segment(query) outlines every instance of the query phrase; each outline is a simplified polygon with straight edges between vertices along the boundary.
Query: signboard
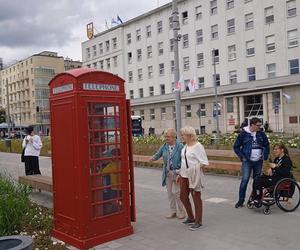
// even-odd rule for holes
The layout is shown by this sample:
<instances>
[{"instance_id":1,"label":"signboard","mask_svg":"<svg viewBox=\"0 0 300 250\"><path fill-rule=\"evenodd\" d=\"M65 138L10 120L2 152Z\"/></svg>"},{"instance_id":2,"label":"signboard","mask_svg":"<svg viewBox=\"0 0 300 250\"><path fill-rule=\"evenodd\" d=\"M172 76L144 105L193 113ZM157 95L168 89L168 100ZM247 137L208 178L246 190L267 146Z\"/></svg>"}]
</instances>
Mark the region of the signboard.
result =
<instances>
[{"instance_id":1,"label":"signboard","mask_svg":"<svg viewBox=\"0 0 300 250\"><path fill-rule=\"evenodd\" d=\"M233 118L229 118L228 121L228 125L235 125L235 119Z\"/></svg>"},{"instance_id":2,"label":"signboard","mask_svg":"<svg viewBox=\"0 0 300 250\"><path fill-rule=\"evenodd\" d=\"M58 87L53 88L53 94L57 94L65 92L72 91L73 89L73 85L71 82L70 84L66 84Z\"/></svg>"},{"instance_id":3,"label":"signboard","mask_svg":"<svg viewBox=\"0 0 300 250\"><path fill-rule=\"evenodd\" d=\"M89 90L104 91L108 91L117 92L121 89L119 89L119 85L110 84L102 83L83 83L83 89L85 90Z\"/></svg>"},{"instance_id":4,"label":"signboard","mask_svg":"<svg viewBox=\"0 0 300 250\"><path fill-rule=\"evenodd\" d=\"M93 26L93 22L92 22L88 24L87 25L87 36L90 40L91 39L94 37Z\"/></svg>"}]
</instances>

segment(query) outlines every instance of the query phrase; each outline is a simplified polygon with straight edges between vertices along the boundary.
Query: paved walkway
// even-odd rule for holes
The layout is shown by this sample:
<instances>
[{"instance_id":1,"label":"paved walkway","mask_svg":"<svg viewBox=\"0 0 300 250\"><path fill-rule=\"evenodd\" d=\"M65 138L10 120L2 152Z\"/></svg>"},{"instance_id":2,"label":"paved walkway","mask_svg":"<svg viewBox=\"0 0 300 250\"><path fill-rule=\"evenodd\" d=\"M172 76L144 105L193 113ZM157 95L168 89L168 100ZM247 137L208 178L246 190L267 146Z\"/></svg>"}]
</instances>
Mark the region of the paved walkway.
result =
<instances>
[{"instance_id":1,"label":"paved walkway","mask_svg":"<svg viewBox=\"0 0 300 250\"><path fill-rule=\"evenodd\" d=\"M168 220L164 218L168 211L167 197L165 189L160 186L161 174L159 170L151 169L136 168L135 175L137 221L134 225L134 234L127 237L100 245L93 249L109 250L113 249L124 250L134 249L149 250L228 250L254 250L266 249L279 250L283 249L288 250L296 250L300 249L300 209L292 213L284 213L274 205L271 209L272 213L269 215L264 215L260 209L250 210L246 208L238 209L233 208L237 196L237 192L239 184L239 179L230 177L212 176L206 176L207 187L203 193L204 207L204 226L200 230L192 232L177 219ZM20 175L24 175L24 167L20 160L20 156L15 154L0 153L0 172L9 172L15 177ZM36 193L31 197L40 203L52 207L51 195L44 193ZM50 158L45 157L41 157L40 162L42 174L47 175L51 175Z\"/></svg>"}]
</instances>

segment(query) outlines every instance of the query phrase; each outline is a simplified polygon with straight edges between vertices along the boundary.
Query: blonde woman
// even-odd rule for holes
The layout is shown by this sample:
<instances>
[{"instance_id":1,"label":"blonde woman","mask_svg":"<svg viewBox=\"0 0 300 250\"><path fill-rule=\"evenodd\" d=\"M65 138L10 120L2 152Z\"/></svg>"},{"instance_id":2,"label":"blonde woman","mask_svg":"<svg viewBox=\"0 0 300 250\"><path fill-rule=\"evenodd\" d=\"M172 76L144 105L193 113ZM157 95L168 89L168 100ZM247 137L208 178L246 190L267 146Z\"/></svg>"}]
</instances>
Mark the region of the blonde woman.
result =
<instances>
[{"instance_id":1,"label":"blonde woman","mask_svg":"<svg viewBox=\"0 0 300 250\"><path fill-rule=\"evenodd\" d=\"M150 160L150 162L155 161L162 157L163 159L162 185L162 186L166 186L167 191L168 195L170 209L170 213L165 217L168 219L175 218L176 216L180 219L185 219L185 214L183 205L180 200L180 189L179 185L176 181L177 172L178 172L181 166L181 151L184 145L177 140L176 139L176 129L170 128L164 132L165 142Z\"/></svg>"},{"instance_id":2,"label":"blonde woman","mask_svg":"<svg viewBox=\"0 0 300 250\"><path fill-rule=\"evenodd\" d=\"M204 177L202 169L203 167L208 165L208 161L206 153L203 146L197 140L195 129L191 127L187 126L180 129L182 141L186 144L182 150L181 157L180 182L180 198L186 210L188 217L183 223L191 226L189 229L193 231L199 229L202 225L202 216L203 212L201 195L201 191L204 186ZM191 192L195 208L195 217L193 213L189 196Z\"/></svg>"}]
</instances>

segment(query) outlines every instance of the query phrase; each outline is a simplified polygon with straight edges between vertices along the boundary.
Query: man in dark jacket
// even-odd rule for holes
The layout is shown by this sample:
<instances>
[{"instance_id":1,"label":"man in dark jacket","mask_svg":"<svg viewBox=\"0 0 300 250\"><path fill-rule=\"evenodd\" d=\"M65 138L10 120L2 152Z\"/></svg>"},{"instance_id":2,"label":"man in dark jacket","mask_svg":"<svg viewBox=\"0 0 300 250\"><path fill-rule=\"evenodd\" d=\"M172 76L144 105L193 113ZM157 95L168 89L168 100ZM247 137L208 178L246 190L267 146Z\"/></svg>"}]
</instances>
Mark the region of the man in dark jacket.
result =
<instances>
[{"instance_id":1,"label":"man in dark jacket","mask_svg":"<svg viewBox=\"0 0 300 250\"><path fill-rule=\"evenodd\" d=\"M244 127L242 132L238 136L233 147L235 152L241 161L242 163L242 179L240 184L239 193L239 199L235 206L236 208L243 207L244 202L246 193L247 186L250 178L251 173L253 170L253 178L260 175L262 169L263 161L268 159L269 153L269 142L267 137L265 133L260 130L261 124L260 118L255 117L250 120L250 126Z\"/></svg>"}]
</instances>

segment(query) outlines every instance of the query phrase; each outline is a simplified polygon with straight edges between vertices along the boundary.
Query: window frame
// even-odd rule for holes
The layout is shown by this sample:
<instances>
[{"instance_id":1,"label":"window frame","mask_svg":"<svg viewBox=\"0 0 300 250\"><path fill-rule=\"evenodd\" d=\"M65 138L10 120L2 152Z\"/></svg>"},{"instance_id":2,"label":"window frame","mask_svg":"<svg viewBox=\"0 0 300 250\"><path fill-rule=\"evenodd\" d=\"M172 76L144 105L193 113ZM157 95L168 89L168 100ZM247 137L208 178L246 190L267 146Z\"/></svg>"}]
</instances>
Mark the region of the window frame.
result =
<instances>
[{"instance_id":1,"label":"window frame","mask_svg":"<svg viewBox=\"0 0 300 250\"><path fill-rule=\"evenodd\" d=\"M236 84L237 82L237 70L230 70L228 73L229 79L229 83L232 84Z\"/></svg>"},{"instance_id":2,"label":"window frame","mask_svg":"<svg viewBox=\"0 0 300 250\"><path fill-rule=\"evenodd\" d=\"M247 71L248 81L255 81L256 79L256 71L255 67L251 67L247 68ZM251 75L250 69L251 70L253 71Z\"/></svg>"}]
</instances>

